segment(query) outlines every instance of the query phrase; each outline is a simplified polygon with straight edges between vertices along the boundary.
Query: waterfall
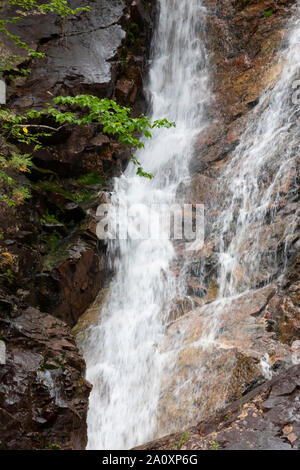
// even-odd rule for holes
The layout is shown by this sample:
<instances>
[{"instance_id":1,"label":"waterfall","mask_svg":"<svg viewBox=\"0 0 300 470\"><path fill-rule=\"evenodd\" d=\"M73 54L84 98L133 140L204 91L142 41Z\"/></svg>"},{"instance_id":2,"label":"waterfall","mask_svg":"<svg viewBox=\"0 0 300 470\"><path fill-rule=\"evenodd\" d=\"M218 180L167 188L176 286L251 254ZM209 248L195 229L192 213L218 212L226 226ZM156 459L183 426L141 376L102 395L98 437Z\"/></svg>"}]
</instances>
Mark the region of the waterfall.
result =
<instances>
[{"instance_id":1,"label":"waterfall","mask_svg":"<svg viewBox=\"0 0 300 470\"><path fill-rule=\"evenodd\" d=\"M276 84L268 88L249 115L247 125L238 145L225 163L212 191L217 202L212 209L206 236L219 263L215 279L219 291L216 300L188 313L170 325L169 321L175 299L184 292L189 265L182 267L180 277L172 273L176 254L174 243L161 230L159 237L137 240L133 237L109 241L108 249L113 261L115 274L100 314L98 324L89 328L81 345L87 365L87 378L93 384L88 415L88 449L126 449L150 440L160 435L181 429L214 411L226 401L229 377L236 363L235 349L239 354L239 340L246 352L266 379L272 378L272 347L286 360L289 349L270 338L270 350L266 350L264 317L256 322L256 317L250 313L241 322L242 328L235 328L236 317L242 304L250 311L252 301L266 306L272 290L278 288L295 249L298 208L283 219L282 211L296 200L296 179L299 172L299 144L300 140L299 105L295 90L300 64L300 20L298 15L279 58L280 74ZM184 201L180 188L190 183L189 165L193 157L195 137L208 125L206 114L210 104L209 69L205 41L206 8L201 0L159 0L159 11L153 45L148 91L152 119L166 118L176 122L176 128L155 130L153 137L136 156L147 172L153 173L156 177L150 181L136 176L132 166L116 181L111 201L113 208L136 204L165 206ZM205 284L207 259L204 255L197 273L200 287ZM142 224L146 216L141 210L135 217ZM263 339L256 345L255 330L260 331ZM120 227L126 226L125 218L120 221ZM261 291L267 288L266 300ZM274 240L274 233L279 234L278 240Z\"/></svg>"},{"instance_id":2,"label":"waterfall","mask_svg":"<svg viewBox=\"0 0 300 470\"><path fill-rule=\"evenodd\" d=\"M299 219L299 207L286 219L286 225L277 230L281 237L274 243L275 226L284 222L281 213L284 206L297 199L297 179L299 172L300 127L298 122L300 100L294 87L299 87L298 81L300 66L300 14L298 5L298 16L292 23L287 45L281 52L279 62L281 72L276 84L263 94L249 118L239 144L224 169L214 188L215 193L219 195L217 206L220 214L212 226L210 235L219 241L219 268L218 279L219 293L214 313L208 321L204 339L210 338L207 344L213 344L220 326L218 314L222 312L226 302L248 291L267 285L276 279L280 286L280 281L284 276L286 267L295 250L293 246L296 240L295 233Z\"/></svg>"},{"instance_id":3,"label":"waterfall","mask_svg":"<svg viewBox=\"0 0 300 470\"><path fill-rule=\"evenodd\" d=\"M296 252L299 217L298 193L300 132L299 119L299 91L300 51L300 9L290 25L289 37L285 39L278 61L279 76L276 83L263 93L257 105L249 114L247 125L236 148L225 163L211 191L217 202L209 207L210 214L215 214L206 230L206 243L213 245L218 267L215 277L218 293L216 300L189 312L168 328L163 350L174 353L173 364L166 368L159 406L159 415L161 436L196 423L223 406L233 393L232 374L240 358L250 359L251 367L257 368L256 377L262 374L266 380L273 376L271 355L281 357L286 364L291 364L297 360L292 348L275 340L267 331L264 317L259 309L252 314L252 304L258 303L263 312L273 294L285 279L286 269ZM197 270L199 285L204 285L207 272L211 267L204 256L204 262L199 255L199 266Z\"/></svg>"},{"instance_id":4,"label":"waterfall","mask_svg":"<svg viewBox=\"0 0 300 470\"><path fill-rule=\"evenodd\" d=\"M160 351L160 344L173 300L180 289L180 282L175 279L170 266L175 257L175 251L172 242L162 233L157 240L151 239L137 240L133 238L110 240L108 249L114 261L115 275L97 325L89 329L82 345L87 366L87 379L93 384L88 415L88 449L126 449L155 437L157 430L157 409L160 393L165 357ZM147 171L155 175L154 179L149 181L136 175L134 167L130 166L123 176L116 180L111 202L114 207L135 204L154 205L169 205L179 200L178 189L189 177L189 162L192 156L194 137L206 126L205 109L210 99L207 60L203 37L206 11L201 0L158 0L159 12L153 43L153 49L148 91L153 119L167 118L176 122L176 129L156 129L151 141L145 142L145 148L137 153L136 157ZM124 219L119 225L127 224Z\"/></svg>"},{"instance_id":5,"label":"waterfall","mask_svg":"<svg viewBox=\"0 0 300 470\"><path fill-rule=\"evenodd\" d=\"M216 191L222 194L222 201L218 206L223 208L223 213L217 223L220 234L220 273L219 277L220 297L233 296L249 289L264 285L278 277L282 264L286 265L288 251L297 223L296 214L286 226L279 241L275 256L267 253L264 247L271 245L274 233L266 227L279 223L278 213L282 208L282 204L295 199L296 193L294 184L299 172L299 143L300 139L299 114L299 99L295 93L300 67L300 17L295 22L288 43L288 47L282 51L281 60L282 71L279 79L273 88L263 95L250 118L240 142L217 184ZM224 195L224 186L227 190Z\"/></svg>"}]
</instances>

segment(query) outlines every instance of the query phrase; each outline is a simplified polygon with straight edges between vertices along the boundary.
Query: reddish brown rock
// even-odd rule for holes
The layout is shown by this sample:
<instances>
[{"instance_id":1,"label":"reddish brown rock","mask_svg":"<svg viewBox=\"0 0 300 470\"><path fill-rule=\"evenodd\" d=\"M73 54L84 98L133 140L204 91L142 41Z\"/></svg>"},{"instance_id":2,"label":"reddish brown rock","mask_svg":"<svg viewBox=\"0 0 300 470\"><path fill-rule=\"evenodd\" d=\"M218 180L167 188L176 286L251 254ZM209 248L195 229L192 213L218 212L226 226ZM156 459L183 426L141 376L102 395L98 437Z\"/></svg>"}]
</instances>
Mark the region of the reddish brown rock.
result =
<instances>
[{"instance_id":1,"label":"reddish brown rock","mask_svg":"<svg viewBox=\"0 0 300 470\"><path fill-rule=\"evenodd\" d=\"M200 203L205 204L212 201L213 195L211 192L212 189L213 179L206 176L202 174L198 174L193 177L191 182L191 186L188 195L192 203Z\"/></svg>"},{"instance_id":2,"label":"reddish brown rock","mask_svg":"<svg viewBox=\"0 0 300 470\"><path fill-rule=\"evenodd\" d=\"M111 188L110 176L119 175L129 162L129 151L113 139L103 135L101 125L93 125L80 128L70 125L56 133L34 157L35 166L29 175L15 175L18 182L31 188L33 197L23 205L10 208L0 201L0 223L1 229L0 252L0 339L7 343L7 363L0 367L0 449L84 449L86 442L86 414L90 387L84 380L84 362L77 349L69 329L61 320L72 326L93 301L99 291L109 279L104 245L99 242L95 234L96 222L92 215L101 198L96 197L99 192ZM9 25L11 32L18 34L34 49L46 54L45 59L25 64L31 71L30 75L13 81L7 77L9 106L21 113L31 107L43 109L53 96L70 94L90 93L100 97L117 97L120 103L133 108L133 114L137 115L145 111L145 100L142 84L146 70L154 12L152 1L147 2L148 9L144 9L142 3L131 0L112 2L108 0L94 0L92 7L93 12L80 14L76 18L66 20L62 38L62 26L57 18L27 14L23 22ZM92 172L101 177L101 184L90 185L78 182L80 176ZM5 38L1 54L19 53L9 39ZM8 15L6 2L0 5L1 19ZM60 220L53 223L46 220L47 212ZM72 0L73 6L81 6L78 0ZM32 306L49 313L41 313Z\"/></svg>"},{"instance_id":3,"label":"reddish brown rock","mask_svg":"<svg viewBox=\"0 0 300 470\"><path fill-rule=\"evenodd\" d=\"M8 209L5 204L0 203L0 224L4 242L0 241L1 259L0 286L3 296L15 294L18 289L28 292L20 300L27 305L40 306L72 325L95 298L109 276L106 266L105 246L98 244L95 234L95 227L87 231L77 226L86 224L88 210L96 203L95 199L81 204L74 202L74 196L79 197L85 192L95 193L111 184L108 177L118 175L127 165L130 152L115 140L103 135L101 125L93 125L80 127L68 126L55 135L48 145L35 154L35 167L29 176L29 181L25 176L17 177L23 185L29 186L33 183L33 198L23 206ZM37 16L28 14L20 26L18 22L11 25L11 31L21 35L33 48L45 52L46 58L30 64L31 74L21 81L8 82L8 105L22 112L28 106L40 107L45 105L51 97L61 94L92 93L101 96L118 98L121 104L133 107L134 115L144 110L143 78L146 70L154 14L155 10L151 2L147 2L147 8L140 2L129 0L113 3L106 0L96 0L91 14L83 13L75 19L68 19L65 25L66 45L60 38L62 31L58 21L48 21L42 14L37 25ZM103 183L96 188L73 184L74 179L91 172L101 176ZM59 225L40 224L47 209L52 214L58 213L62 221ZM48 241L52 235L60 240L54 250L49 250ZM6 38L3 54L14 52L12 42ZM2 16L10 15L5 5L0 5ZM15 261L9 267L4 258L6 254ZM94 47L100 41L102 47L95 54ZM12 243L7 250L6 243L10 238ZM72 234L67 236L71 222ZM100 54L98 63L93 60Z\"/></svg>"},{"instance_id":4,"label":"reddish brown rock","mask_svg":"<svg viewBox=\"0 0 300 470\"><path fill-rule=\"evenodd\" d=\"M170 324L167 330L163 351L169 356L167 369L164 374L160 403L158 408L159 432L178 430L184 425L192 424L201 419L207 417L217 409L235 399L252 387L264 380L261 360L266 358L271 375L279 364L291 365L291 349L275 340L272 333L266 331L264 312L275 293L273 285L255 291L251 291L233 299L218 300L193 310Z\"/></svg>"},{"instance_id":5,"label":"reddish brown rock","mask_svg":"<svg viewBox=\"0 0 300 470\"><path fill-rule=\"evenodd\" d=\"M271 301L265 315L269 331L273 331L279 341L290 345L294 342L300 339L300 282L299 255L294 264L289 271L289 275L282 287L277 294Z\"/></svg>"},{"instance_id":6,"label":"reddish brown rock","mask_svg":"<svg viewBox=\"0 0 300 470\"><path fill-rule=\"evenodd\" d=\"M49 256L45 263L43 272L36 279L36 303L45 311L50 313L64 321L71 326L73 326L95 298L99 290L108 282L110 274L107 264L106 256L104 251L96 253L96 240L80 238L70 245L60 247L61 252Z\"/></svg>"},{"instance_id":7,"label":"reddish brown rock","mask_svg":"<svg viewBox=\"0 0 300 470\"><path fill-rule=\"evenodd\" d=\"M191 428L159 439L139 447L136 450L228 450L300 450L300 427L298 418L300 411L299 405L300 401L300 365L291 368L271 381L261 386L215 414L215 415Z\"/></svg>"},{"instance_id":8,"label":"reddish brown rock","mask_svg":"<svg viewBox=\"0 0 300 470\"><path fill-rule=\"evenodd\" d=\"M250 0L246 2L238 2L231 0L209 0L207 4L208 14L206 33L211 65L213 70L214 102L211 111L211 124L205 131L205 138L201 135L195 145L195 157L191 163L192 172L207 172L209 176L218 174L218 165L214 169L214 163L228 158L238 143L240 136L245 128L248 113L257 103L259 98L263 92L272 87L281 70L278 60L278 54L283 36L287 31L288 22L295 12L296 4L295 0L277 1L272 3L273 14L266 18L264 14L270 7L270 3L266 0Z\"/></svg>"},{"instance_id":9,"label":"reddish brown rock","mask_svg":"<svg viewBox=\"0 0 300 470\"><path fill-rule=\"evenodd\" d=\"M134 83L134 81L126 78L123 78L118 81L116 85L115 92L115 96L118 102L122 103L123 104L129 101L133 103L136 95L136 89Z\"/></svg>"},{"instance_id":10,"label":"reddish brown rock","mask_svg":"<svg viewBox=\"0 0 300 470\"><path fill-rule=\"evenodd\" d=\"M0 321L1 341L4 341L6 348L6 357L5 364L0 364L0 421L1 425L0 440L0 449L5 450L17 450L66 449L73 450L84 449L87 441L86 419L89 393L91 386L83 379L85 364L77 348L69 327L59 320L52 316L31 308L13 317L9 316L2 311L0 315Z\"/></svg>"}]
</instances>

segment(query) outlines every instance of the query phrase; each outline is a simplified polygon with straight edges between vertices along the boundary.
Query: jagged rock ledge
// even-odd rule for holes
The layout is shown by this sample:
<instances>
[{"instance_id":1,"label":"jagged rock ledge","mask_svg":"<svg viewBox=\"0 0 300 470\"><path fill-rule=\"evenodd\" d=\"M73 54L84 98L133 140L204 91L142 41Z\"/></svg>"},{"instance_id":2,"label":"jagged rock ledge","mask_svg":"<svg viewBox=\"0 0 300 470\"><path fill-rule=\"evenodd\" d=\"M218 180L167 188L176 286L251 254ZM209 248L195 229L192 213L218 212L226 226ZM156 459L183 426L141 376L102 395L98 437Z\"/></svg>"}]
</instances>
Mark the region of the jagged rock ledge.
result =
<instances>
[{"instance_id":1,"label":"jagged rock ledge","mask_svg":"<svg viewBox=\"0 0 300 470\"><path fill-rule=\"evenodd\" d=\"M300 365L296 365L283 374L257 388L248 394L226 407L198 425L138 447L133 450L274 450L300 450L300 424L299 420L300 406Z\"/></svg>"}]
</instances>

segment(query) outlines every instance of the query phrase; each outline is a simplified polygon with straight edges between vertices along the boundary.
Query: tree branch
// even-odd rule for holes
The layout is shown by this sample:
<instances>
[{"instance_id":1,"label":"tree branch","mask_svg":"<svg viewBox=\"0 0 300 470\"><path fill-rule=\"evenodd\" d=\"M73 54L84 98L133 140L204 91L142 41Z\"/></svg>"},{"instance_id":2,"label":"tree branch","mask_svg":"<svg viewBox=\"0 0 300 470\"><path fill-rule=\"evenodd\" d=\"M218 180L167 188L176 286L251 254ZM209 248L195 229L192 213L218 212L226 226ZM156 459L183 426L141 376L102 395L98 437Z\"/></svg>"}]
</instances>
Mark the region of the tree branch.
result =
<instances>
[{"instance_id":1,"label":"tree branch","mask_svg":"<svg viewBox=\"0 0 300 470\"><path fill-rule=\"evenodd\" d=\"M57 128L52 128L54 127L44 125L24 124L16 124L11 127L16 127L37 128L41 128L50 130L56 132L63 128L66 125L63 125Z\"/></svg>"}]
</instances>

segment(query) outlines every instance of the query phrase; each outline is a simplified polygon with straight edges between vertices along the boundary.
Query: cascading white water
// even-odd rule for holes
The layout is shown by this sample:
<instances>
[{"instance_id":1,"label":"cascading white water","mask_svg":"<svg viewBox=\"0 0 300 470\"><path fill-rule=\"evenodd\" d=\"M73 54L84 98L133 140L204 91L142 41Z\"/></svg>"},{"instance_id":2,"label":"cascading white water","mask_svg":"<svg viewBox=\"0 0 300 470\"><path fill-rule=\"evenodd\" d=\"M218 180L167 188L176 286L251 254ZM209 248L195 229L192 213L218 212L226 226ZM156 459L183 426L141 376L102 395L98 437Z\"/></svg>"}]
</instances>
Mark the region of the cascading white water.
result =
<instances>
[{"instance_id":1,"label":"cascading white water","mask_svg":"<svg viewBox=\"0 0 300 470\"><path fill-rule=\"evenodd\" d=\"M222 314L228 315L232 305L239 306L239 295L267 284L280 276L287 258L297 220L296 213L288 219L288 223L280 233L279 250L274 249L273 233L267 226L279 223L281 204L293 199L294 179L297 174L300 134L298 122L299 106L292 103L293 81L298 78L300 63L300 20L296 20L289 42L281 57L282 72L275 86L263 95L250 117L246 130L214 189L219 196L218 216L210 233L219 248L219 298L201 310L199 323L193 324L193 313L182 319L180 335L169 333L169 346L159 348L172 302L180 287L171 272L170 265L175 256L173 244L161 234L160 240L119 240L110 242L109 249L114 258L116 273L101 313L99 324L89 330L82 345L87 363L87 377L93 384L88 417L89 449L125 449L149 440L157 435L157 421L161 422L159 432L165 433L191 423L202 416L202 402L208 401L213 387L225 388L232 363L229 357L225 367L220 349L231 348L226 343L222 344ZM155 180L149 181L136 176L134 168L129 167L125 175L116 181L112 202L114 206L138 204L173 204L179 185L189 179L188 165L192 156L194 138L206 124L205 108L209 100L208 72L206 52L201 38L206 13L201 0L159 0L160 12L154 42L153 60L150 74L149 93L153 120L165 117L176 122L176 129L158 130L137 157L145 169L155 174ZM268 351L260 351L261 369L266 377L271 377ZM209 370L208 364L217 364L219 359L223 365L222 373ZM189 336L189 320L195 327L194 343ZM222 403L222 393L219 399L213 400L210 412ZM183 356L188 352L188 348L193 349L187 366ZM170 397L175 409L169 411ZM197 403L194 409L188 403ZM231 334L227 331L225 339Z\"/></svg>"},{"instance_id":2,"label":"cascading white water","mask_svg":"<svg viewBox=\"0 0 300 470\"><path fill-rule=\"evenodd\" d=\"M115 277L111 284L109 294L101 313L99 324L89 330L82 345L87 365L87 379L93 384L88 415L88 449L126 449L155 437L157 404L159 399L163 359L158 346L171 303L176 295L178 287L169 268L174 255L173 243L161 235L159 240L124 240L110 241L109 251L115 258ZM150 73L149 92L153 119L167 118L176 122L176 129L155 131L153 138L137 156L144 168L154 174L155 178L149 181L135 175L135 169L130 167L122 177L116 181L111 203L115 206L138 204L171 204L175 201L178 187L189 175L188 170L194 136L206 126L205 107L209 99L207 60L204 44L200 38L204 28L205 9L201 0L159 0L159 18L153 46L153 59Z\"/></svg>"},{"instance_id":3,"label":"cascading white water","mask_svg":"<svg viewBox=\"0 0 300 470\"><path fill-rule=\"evenodd\" d=\"M284 278L289 259L295 254L299 219L298 193L300 128L299 123L299 92L295 93L295 81L299 80L300 64L300 13L299 8L293 22L288 40L280 55L279 62L281 69L276 84L263 94L249 118L248 123L239 144L223 168L222 173L211 190L218 201L212 212L216 214L207 234L207 244L214 244L218 259L219 271L216 276L218 295L216 300L184 316L168 329L165 344L165 350L174 353L173 365L166 368L160 407L161 430L163 434L175 431L197 422L223 405L230 396L227 392L236 362L235 351L255 360L260 359L261 371L266 379L272 378L271 360L266 347L272 352L277 348L287 361L296 361L297 354L286 345L282 347L267 334L263 316L257 319L251 316L251 305L259 288L266 285L266 289L278 287ZM203 264L199 270L198 280L200 285L205 284L205 256ZM262 309L266 308L266 303L261 303Z\"/></svg>"},{"instance_id":4,"label":"cascading white water","mask_svg":"<svg viewBox=\"0 0 300 470\"><path fill-rule=\"evenodd\" d=\"M295 181L299 172L299 152L300 128L298 123L299 109L299 93L295 93L295 82L298 78L300 67L300 6L298 6L297 16L293 23L287 45L282 51L279 61L282 69L276 84L264 94L250 116L245 130L238 145L215 185L214 192L219 196L217 209L220 214L214 222L211 232L219 244L219 273L217 281L219 292L217 301L208 307L208 311L215 312L207 317L200 342L204 348L213 346L221 326L219 316L231 299L250 290L267 284L284 272L283 266L287 260L287 251L299 220L299 209L289 218L289 222L281 232L281 239L277 241L277 252L274 248L274 231L269 228L273 224L282 223L281 215L277 216L283 205L297 195L295 188ZM292 101L298 98L298 103Z\"/></svg>"},{"instance_id":5,"label":"cascading white water","mask_svg":"<svg viewBox=\"0 0 300 470\"><path fill-rule=\"evenodd\" d=\"M293 185L299 173L299 148L300 130L298 122L299 110L299 94L295 92L295 81L299 78L300 62L300 10L289 38L288 47L281 53L282 72L274 88L263 95L248 123L239 145L221 177L216 190L222 193L224 211L218 222L219 229L221 233L221 267L219 279L220 297L231 296L266 283L278 275L279 268L284 262L286 250L297 224L297 213L291 220L282 233L282 239L278 241L278 248L276 256L265 252L272 243L273 231L267 229L268 225L278 222L277 214L282 208L282 203L295 198L295 188L293 193ZM285 191L286 196L282 201L282 195ZM225 196L223 188L227 188Z\"/></svg>"}]
</instances>

